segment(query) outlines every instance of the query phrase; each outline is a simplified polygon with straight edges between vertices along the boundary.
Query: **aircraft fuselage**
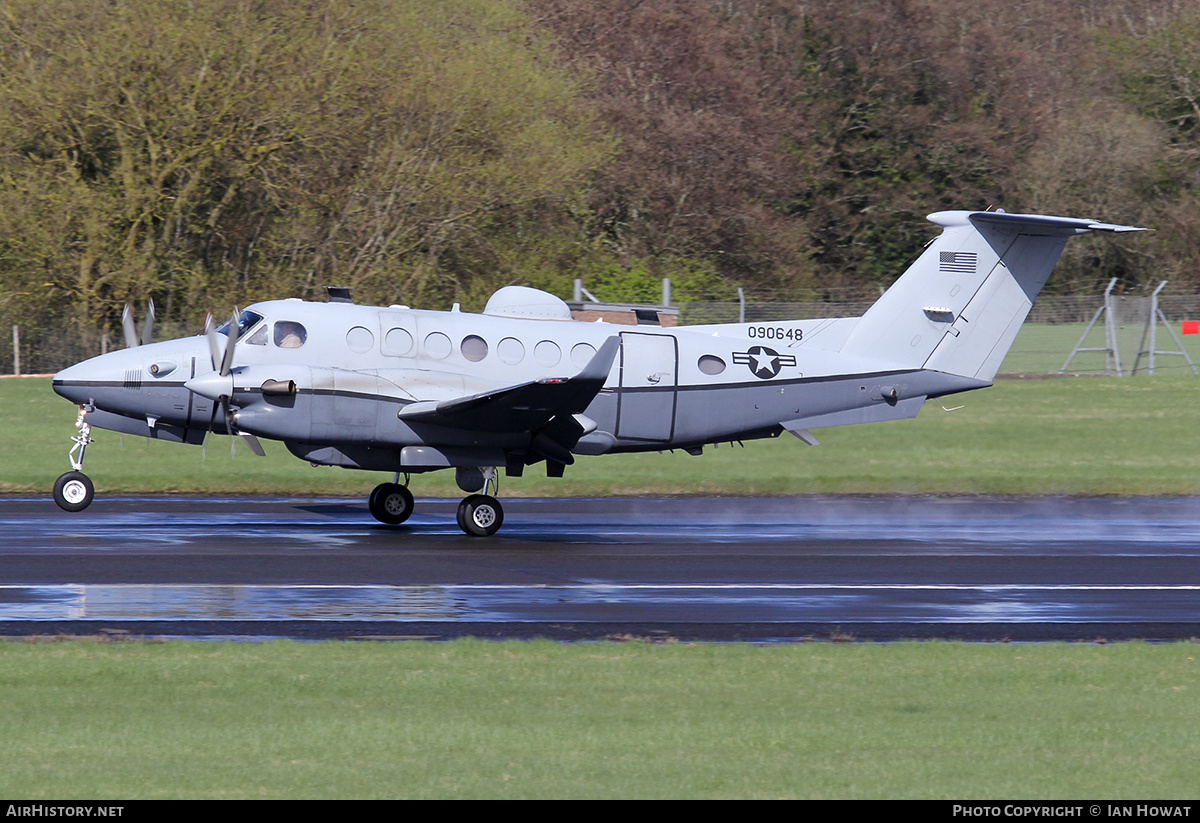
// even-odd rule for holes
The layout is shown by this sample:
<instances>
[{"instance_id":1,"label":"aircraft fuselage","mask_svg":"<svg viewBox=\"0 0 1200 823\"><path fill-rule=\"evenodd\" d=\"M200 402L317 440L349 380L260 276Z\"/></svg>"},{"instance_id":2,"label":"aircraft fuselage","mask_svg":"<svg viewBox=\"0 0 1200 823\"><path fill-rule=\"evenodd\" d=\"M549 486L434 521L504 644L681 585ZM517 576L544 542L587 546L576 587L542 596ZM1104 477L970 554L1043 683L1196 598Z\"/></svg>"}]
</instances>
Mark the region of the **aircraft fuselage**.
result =
<instances>
[{"instance_id":1,"label":"aircraft fuselage","mask_svg":"<svg viewBox=\"0 0 1200 823\"><path fill-rule=\"evenodd\" d=\"M589 364L605 341L616 336L621 344L600 390L581 413L595 425L570 448L576 455L700 447L705 444L777 435L782 429L910 417L926 398L987 384L956 376L863 362L818 347L822 334L835 341L853 319L667 328L353 305L280 300L251 305L241 317L256 317L238 336L231 374L222 383L214 371L203 336L139 346L88 360L57 374L53 385L59 394L104 412L93 424L134 434L195 443L208 431L226 433L225 418L214 410L221 393L229 397L238 430L281 441L304 459L366 469L412 471L456 465L505 465L504 454L528 449L532 434L497 421L490 431L486 419L465 430L424 419L407 421L397 414L408 405L454 399L528 382L570 378ZM264 391L264 386L291 383L295 391ZM431 451L404 453L405 447L431 447ZM202 384L206 374L214 377L212 388ZM283 333L299 328L304 339ZM448 462L434 457L449 449Z\"/></svg>"}]
</instances>

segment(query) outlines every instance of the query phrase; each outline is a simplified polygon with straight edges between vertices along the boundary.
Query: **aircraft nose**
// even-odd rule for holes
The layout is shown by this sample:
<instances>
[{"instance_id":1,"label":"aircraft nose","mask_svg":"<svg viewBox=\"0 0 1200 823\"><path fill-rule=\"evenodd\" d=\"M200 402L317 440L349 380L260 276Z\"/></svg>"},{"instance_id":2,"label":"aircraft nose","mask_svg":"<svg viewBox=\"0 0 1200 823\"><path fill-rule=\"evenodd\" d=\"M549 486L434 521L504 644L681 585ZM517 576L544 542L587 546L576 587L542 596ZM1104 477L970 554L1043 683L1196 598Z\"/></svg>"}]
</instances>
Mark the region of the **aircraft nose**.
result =
<instances>
[{"instance_id":1,"label":"aircraft nose","mask_svg":"<svg viewBox=\"0 0 1200 823\"><path fill-rule=\"evenodd\" d=\"M78 404L83 404L90 401L89 392L94 381L93 376L92 359L69 367L58 372L52 377L52 388L59 395Z\"/></svg>"},{"instance_id":2,"label":"aircraft nose","mask_svg":"<svg viewBox=\"0 0 1200 823\"><path fill-rule=\"evenodd\" d=\"M52 387L56 393L76 403L82 404L93 402L105 408L131 390L139 394L143 383L144 359L142 352L143 347L107 353L71 366L56 373L52 379Z\"/></svg>"}]
</instances>

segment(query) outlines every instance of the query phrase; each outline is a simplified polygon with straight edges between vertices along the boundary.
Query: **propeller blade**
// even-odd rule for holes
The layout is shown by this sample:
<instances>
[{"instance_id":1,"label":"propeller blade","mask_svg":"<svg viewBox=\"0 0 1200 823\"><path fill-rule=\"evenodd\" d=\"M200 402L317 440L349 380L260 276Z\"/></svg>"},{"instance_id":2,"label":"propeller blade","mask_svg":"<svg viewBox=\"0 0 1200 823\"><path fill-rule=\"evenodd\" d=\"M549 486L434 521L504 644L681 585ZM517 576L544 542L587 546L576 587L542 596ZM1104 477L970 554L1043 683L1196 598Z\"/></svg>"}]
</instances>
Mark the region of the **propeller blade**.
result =
<instances>
[{"instance_id":1,"label":"propeller blade","mask_svg":"<svg viewBox=\"0 0 1200 823\"><path fill-rule=\"evenodd\" d=\"M231 369L234 350L238 337L238 315L234 314L231 318L229 326L228 340L226 346L219 371L222 376L228 375Z\"/></svg>"},{"instance_id":2,"label":"propeller blade","mask_svg":"<svg viewBox=\"0 0 1200 823\"><path fill-rule=\"evenodd\" d=\"M266 454L261 444L255 435L246 432L238 431L238 434L255 455L265 458Z\"/></svg>"},{"instance_id":3,"label":"propeller blade","mask_svg":"<svg viewBox=\"0 0 1200 823\"><path fill-rule=\"evenodd\" d=\"M140 345L138 339L130 305L127 303L124 308L121 320L127 349Z\"/></svg>"},{"instance_id":4,"label":"propeller blade","mask_svg":"<svg viewBox=\"0 0 1200 823\"><path fill-rule=\"evenodd\" d=\"M141 345L149 344L152 340L155 318L155 312L153 300L149 299L147 311L141 336Z\"/></svg>"},{"instance_id":5,"label":"propeller blade","mask_svg":"<svg viewBox=\"0 0 1200 823\"><path fill-rule=\"evenodd\" d=\"M227 399L222 398L221 404L224 411L227 431L231 438L237 434L256 456L266 457L265 451L255 435L247 432L243 432L238 429L235 419L235 414ZM231 452L232 450L232 440L231 442Z\"/></svg>"},{"instance_id":6,"label":"propeller blade","mask_svg":"<svg viewBox=\"0 0 1200 823\"><path fill-rule=\"evenodd\" d=\"M211 358L212 370L217 371L219 367L220 359L220 354L216 331L211 312L206 315L205 324L205 333L209 346Z\"/></svg>"},{"instance_id":7,"label":"propeller blade","mask_svg":"<svg viewBox=\"0 0 1200 823\"><path fill-rule=\"evenodd\" d=\"M221 405L217 402L213 402L212 411L210 418L210 422L208 428L209 431L215 431L214 428L215 421L218 405Z\"/></svg>"}]
</instances>

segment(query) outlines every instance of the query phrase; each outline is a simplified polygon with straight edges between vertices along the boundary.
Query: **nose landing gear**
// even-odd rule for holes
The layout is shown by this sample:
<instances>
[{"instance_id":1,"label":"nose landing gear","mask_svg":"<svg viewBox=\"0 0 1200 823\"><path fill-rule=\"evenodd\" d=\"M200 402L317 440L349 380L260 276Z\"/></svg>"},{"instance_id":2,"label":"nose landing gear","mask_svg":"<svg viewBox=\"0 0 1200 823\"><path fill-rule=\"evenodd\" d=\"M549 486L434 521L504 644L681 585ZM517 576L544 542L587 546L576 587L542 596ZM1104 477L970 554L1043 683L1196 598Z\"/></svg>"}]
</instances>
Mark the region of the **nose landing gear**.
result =
<instances>
[{"instance_id":1,"label":"nose landing gear","mask_svg":"<svg viewBox=\"0 0 1200 823\"><path fill-rule=\"evenodd\" d=\"M86 414L95 408L89 404L80 406L76 422L78 434L71 438L74 444L68 455L73 470L63 474L56 480L53 491L54 500L59 507L68 512L77 512L86 509L94 499L94 488L92 482L81 470L86 446L91 443L90 426L85 420Z\"/></svg>"}]
</instances>

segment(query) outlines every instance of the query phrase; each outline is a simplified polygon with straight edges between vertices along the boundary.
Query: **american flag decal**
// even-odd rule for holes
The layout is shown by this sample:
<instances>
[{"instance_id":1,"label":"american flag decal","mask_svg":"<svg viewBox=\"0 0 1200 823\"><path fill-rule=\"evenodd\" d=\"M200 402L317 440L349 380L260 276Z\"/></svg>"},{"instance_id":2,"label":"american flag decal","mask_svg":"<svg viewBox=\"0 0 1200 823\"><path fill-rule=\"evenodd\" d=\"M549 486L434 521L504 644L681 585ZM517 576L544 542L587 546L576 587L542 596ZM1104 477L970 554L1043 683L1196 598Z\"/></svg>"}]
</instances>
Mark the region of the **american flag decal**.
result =
<instances>
[{"instance_id":1,"label":"american flag decal","mask_svg":"<svg viewBox=\"0 0 1200 823\"><path fill-rule=\"evenodd\" d=\"M977 254L973 252L940 252L939 261L939 271L946 272L972 274L976 273Z\"/></svg>"}]
</instances>

